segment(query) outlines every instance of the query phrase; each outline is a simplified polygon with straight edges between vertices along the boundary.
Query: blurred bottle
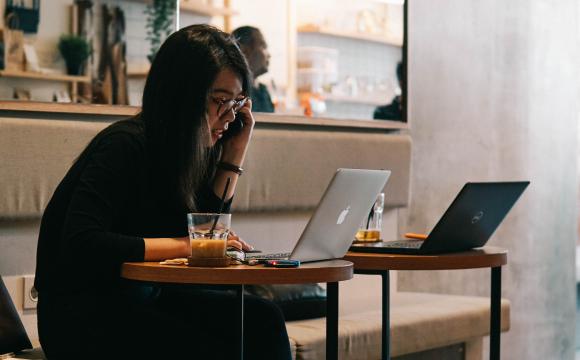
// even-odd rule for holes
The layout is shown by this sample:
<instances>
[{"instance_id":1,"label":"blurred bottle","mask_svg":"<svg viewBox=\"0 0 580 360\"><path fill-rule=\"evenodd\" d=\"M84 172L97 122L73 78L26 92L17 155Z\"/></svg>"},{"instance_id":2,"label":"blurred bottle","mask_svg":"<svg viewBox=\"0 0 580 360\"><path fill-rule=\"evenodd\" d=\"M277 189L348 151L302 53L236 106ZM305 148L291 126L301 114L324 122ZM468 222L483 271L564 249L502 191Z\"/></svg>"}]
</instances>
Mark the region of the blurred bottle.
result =
<instances>
[{"instance_id":1,"label":"blurred bottle","mask_svg":"<svg viewBox=\"0 0 580 360\"><path fill-rule=\"evenodd\" d=\"M377 197L374 204L369 213L367 218L363 220L355 236L355 242L376 242L381 241L382 218L383 214L384 206L384 193L380 193Z\"/></svg>"},{"instance_id":2,"label":"blurred bottle","mask_svg":"<svg viewBox=\"0 0 580 360\"><path fill-rule=\"evenodd\" d=\"M326 104L323 98L320 94L308 92L300 93L300 105L304 110L304 115L309 117L323 115L327 109Z\"/></svg>"}]
</instances>

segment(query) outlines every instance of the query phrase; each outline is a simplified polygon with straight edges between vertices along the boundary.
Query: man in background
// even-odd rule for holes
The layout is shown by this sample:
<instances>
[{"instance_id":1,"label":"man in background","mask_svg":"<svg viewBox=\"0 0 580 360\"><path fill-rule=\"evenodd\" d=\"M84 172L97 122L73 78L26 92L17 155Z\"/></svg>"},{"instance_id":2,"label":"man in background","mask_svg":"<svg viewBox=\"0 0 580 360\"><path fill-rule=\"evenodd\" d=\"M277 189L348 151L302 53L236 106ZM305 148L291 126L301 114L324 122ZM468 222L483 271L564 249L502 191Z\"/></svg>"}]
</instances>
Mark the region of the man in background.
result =
<instances>
[{"instance_id":1,"label":"man in background","mask_svg":"<svg viewBox=\"0 0 580 360\"><path fill-rule=\"evenodd\" d=\"M262 34L259 29L249 26L243 26L234 30L232 34L237 40L240 47L245 56L250 68L254 80L250 96L252 100L252 111L259 112L274 112L274 106L267 88L264 84L258 82L257 78L267 72L269 64L270 54L267 49L267 45Z\"/></svg>"},{"instance_id":2,"label":"man in background","mask_svg":"<svg viewBox=\"0 0 580 360\"><path fill-rule=\"evenodd\" d=\"M391 103L389 104L377 107L374 111L373 118L376 119L392 120L399 121L404 121L403 116L403 103L402 94L394 97ZM402 62L398 62L396 69L396 73L398 81L399 87L402 88L403 84L403 66Z\"/></svg>"}]
</instances>

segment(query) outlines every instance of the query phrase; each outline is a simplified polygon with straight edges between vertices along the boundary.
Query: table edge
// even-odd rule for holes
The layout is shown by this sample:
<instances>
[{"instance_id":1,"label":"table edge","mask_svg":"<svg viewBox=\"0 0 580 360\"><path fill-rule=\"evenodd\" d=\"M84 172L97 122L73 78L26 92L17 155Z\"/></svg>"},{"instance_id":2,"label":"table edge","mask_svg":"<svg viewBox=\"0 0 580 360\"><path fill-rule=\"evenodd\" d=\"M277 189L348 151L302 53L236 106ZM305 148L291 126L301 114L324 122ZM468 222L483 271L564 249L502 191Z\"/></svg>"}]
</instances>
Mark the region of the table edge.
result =
<instances>
[{"instance_id":1,"label":"table edge","mask_svg":"<svg viewBox=\"0 0 580 360\"><path fill-rule=\"evenodd\" d=\"M350 280L354 275L354 266L350 261L339 259L346 264L340 267L292 268L265 268L261 267L235 268L207 268L165 265L153 266L142 266L146 264L152 264L152 262L128 262L122 264L120 275L123 279L156 283L197 284L236 285L281 284L298 284L313 283L336 282ZM237 273L235 278L224 274L235 269L242 270ZM300 276L294 276L297 269ZM183 274L188 274L187 278L183 278Z\"/></svg>"},{"instance_id":2,"label":"table edge","mask_svg":"<svg viewBox=\"0 0 580 360\"><path fill-rule=\"evenodd\" d=\"M358 270L453 270L470 269L499 267L507 265L507 250L499 248L492 248L498 252L489 254L469 255L465 252L433 255L416 255L386 254L355 252L350 252L342 259L353 262L355 272Z\"/></svg>"}]
</instances>

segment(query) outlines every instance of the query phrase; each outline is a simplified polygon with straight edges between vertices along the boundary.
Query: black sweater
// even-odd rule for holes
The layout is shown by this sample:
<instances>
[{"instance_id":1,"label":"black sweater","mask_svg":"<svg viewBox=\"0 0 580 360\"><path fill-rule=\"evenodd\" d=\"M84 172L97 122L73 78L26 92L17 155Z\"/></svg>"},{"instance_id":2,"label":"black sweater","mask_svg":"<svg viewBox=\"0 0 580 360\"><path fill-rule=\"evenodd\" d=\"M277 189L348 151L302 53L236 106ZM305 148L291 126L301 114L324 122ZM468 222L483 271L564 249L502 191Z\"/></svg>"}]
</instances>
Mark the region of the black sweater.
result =
<instances>
[{"instance_id":1,"label":"black sweater","mask_svg":"<svg viewBox=\"0 0 580 360\"><path fill-rule=\"evenodd\" d=\"M176 190L153 185L148 174L149 163L144 126L140 120L131 119L114 123L98 134L81 154L56 189L43 215L39 235L35 286L40 294L64 295L89 291L116 291L120 282L119 272L121 264L128 261L144 261L144 238L187 236L187 207L175 199ZM207 184L197 195L197 206L200 211L213 212L218 210L220 201ZM228 202L225 212L230 210Z\"/></svg>"}]
</instances>

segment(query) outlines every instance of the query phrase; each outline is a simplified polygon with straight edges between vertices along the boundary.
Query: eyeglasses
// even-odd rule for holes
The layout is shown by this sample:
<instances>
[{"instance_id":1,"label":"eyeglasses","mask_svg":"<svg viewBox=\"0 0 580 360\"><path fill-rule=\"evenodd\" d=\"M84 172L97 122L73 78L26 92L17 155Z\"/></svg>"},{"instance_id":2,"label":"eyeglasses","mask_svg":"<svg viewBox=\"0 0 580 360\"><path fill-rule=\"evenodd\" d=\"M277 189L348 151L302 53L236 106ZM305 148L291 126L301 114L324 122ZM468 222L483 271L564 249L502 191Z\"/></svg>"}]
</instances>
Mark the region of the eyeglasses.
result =
<instances>
[{"instance_id":1,"label":"eyeglasses","mask_svg":"<svg viewBox=\"0 0 580 360\"><path fill-rule=\"evenodd\" d=\"M233 110L235 115L243 107L248 99L248 96L238 100L233 99L231 100L227 100L223 98L216 98L212 97L211 100L218 106L217 111L217 116L220 117L229 112Z\"/></svg>"}]
</instances>

